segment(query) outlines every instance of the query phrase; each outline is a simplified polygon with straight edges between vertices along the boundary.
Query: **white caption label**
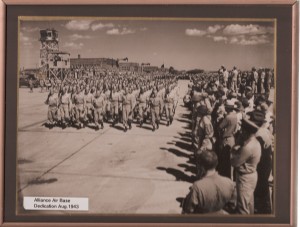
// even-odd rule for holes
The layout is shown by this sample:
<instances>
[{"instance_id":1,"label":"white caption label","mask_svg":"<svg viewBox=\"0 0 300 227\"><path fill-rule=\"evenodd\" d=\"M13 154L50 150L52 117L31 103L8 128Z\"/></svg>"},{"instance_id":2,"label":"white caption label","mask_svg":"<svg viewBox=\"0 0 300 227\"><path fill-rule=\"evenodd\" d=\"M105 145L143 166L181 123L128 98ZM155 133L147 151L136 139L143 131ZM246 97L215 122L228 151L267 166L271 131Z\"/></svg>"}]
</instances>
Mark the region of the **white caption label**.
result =
<instances>
[{"instance_id":1,"label":"white caption label","mask_svg":"<svg viewBox=\"0 0 300 227\"><path fill-rule=\"evenodd\" d=\"M61 197L24 197L23 201L23 205L25 210L62 210L81 211L88 211L88 198L81 198Z\"/></svg>"}]
</instances>

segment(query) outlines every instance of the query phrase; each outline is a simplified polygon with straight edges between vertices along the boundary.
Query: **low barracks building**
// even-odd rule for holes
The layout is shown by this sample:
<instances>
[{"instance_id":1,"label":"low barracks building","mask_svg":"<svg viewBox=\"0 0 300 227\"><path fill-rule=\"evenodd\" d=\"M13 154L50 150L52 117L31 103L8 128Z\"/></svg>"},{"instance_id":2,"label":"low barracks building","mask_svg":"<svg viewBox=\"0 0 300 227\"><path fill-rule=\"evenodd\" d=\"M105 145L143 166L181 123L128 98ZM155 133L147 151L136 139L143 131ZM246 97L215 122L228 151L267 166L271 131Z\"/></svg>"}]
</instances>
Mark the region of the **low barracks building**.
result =
<instances>
[{"instance_id":1,"label":"low barracks building","mask_svg":"<svg viewBox=\"0 0 300 227\"><path fill-rule=\"evenodd\" d=\"M141 70L141 68L139 64L140 63L128 62L122 62L120 63L119 64L119 69L122 71L138 72L142 71Z\"/></svg>"},{"instance_id":2,"label":"low barracks building","mask_svg":"<svg viewBox=\"0 0 300 227\"><path fill-rule=\"evenodd\" d=\"M110 58L81 58L79 54L77 58L71 58L70 60L70 64L71 68L75 68L86 67L91 68L89 67L110 68L117 68L119 65L119 69L120 71L139 72L149 72L149 73L153 72L162 71L166 71L167 69L162 68L161 70L158 66L142 65L138 64L140 63L132 62L120 62L120 60L117 64L117 60Z\"/></svg>"},{"instance_id":3,"label":"low barracks building","mask_svg":"<svg viewBox=\"0 0 300 227\"><path fill-rule=\"evenodd\" d=\"M116 67L117 65L116 60L115 60L111 58L81 58L79 54L78 57L79 58L71 58L70 61L71 68L82 67L80 66L89 67L99 67L103 68Z\"/></svg>"}]
</instances>

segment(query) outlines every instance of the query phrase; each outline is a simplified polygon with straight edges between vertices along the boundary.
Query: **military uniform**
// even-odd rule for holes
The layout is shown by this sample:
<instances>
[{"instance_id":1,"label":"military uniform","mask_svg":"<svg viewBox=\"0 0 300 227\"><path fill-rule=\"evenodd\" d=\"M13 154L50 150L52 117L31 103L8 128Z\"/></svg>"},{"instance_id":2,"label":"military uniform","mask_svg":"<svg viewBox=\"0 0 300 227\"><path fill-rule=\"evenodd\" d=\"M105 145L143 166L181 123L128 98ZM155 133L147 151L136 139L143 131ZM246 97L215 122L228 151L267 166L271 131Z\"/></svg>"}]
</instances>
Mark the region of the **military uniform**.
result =
<instances>
[{"instance_id":1,"label":"military uniform","mask_svg":"<svg viewBox=\"0 0 300 227\"><path fill-rule=\"evenodd\" d=\"M99 127L99 121L103 129L103 111L105 107L105 96L106 95L102 94L94 99L93 98L94 114L94 121L97 128Z\"/></svg>"},{"instance_id":2,"label":"military uniform","mask_svg":"<svg viewBox=\"0 0 300 227\"><path fill-rule=\"evenodd\" d=\"M83 94L81 93L77 94L74 95L75 112L76 123L79 124L80 124L80 121L83 122L85 118L85 99Z\"/></svg>"},{"instance_id":3,"label":"military uniform","mask_svg":"<svg viewBox=\"0 0 300 227\"><path fill-rule=\"evenodd\" d=\"M256 187L258 178L256 169L261 157L261 146L257 139L253 136L246 141L244 143L243 147L237 151L232 152L231 163L234 168L235 166L237 193L237 203L236 210L237 208L237 213L242 214L254 214L254 191Z\"/></svg>"},{"instance_id":4,"label":"military uniform","mask_svg":"<svg viewBox=\"0 0 300 227\"><path fill-rule=\"evenodd\" d=\"M111 92L108 88L107 92L106 90L104 94L105 96L105 107L104 111L106 115L107 121L108 119L110 116L109 116L111 113L111 105L110 96Z\"/></svg>"},{"instance_id":5,"label":"military uniform","mask_svg":"<svg viewBox=\"0 0 300 227\"><path fill-rule=\"evenodd\" d=\"M48 103L48 123L51 125L53 125L57 119L58 103L58 99L57 95L54 94L49 96L46 102L47 105Z\"/></svg>"},{"instance_id":6,"label":"military uniform","mask_svg":"<svg viewBox=\"0 0 300 227\"><path fill-rule=\"evenodd\" d=\"M70 118L70 110L72 102L71 101L70 94L67 93L63 94L60 98L60 108L61 118L63 125L65 122L69 122Z\"/></svg>"},{"instance_id":7,"label":"military uniform","mask_svg":"<svg viewBox=\"0 0 300 227\"><path fill-rule=\"evenodd\" d=\"M235 68L235 70L233 70L232 74L232 78L231 89L235 92L237 92L238 89L237 88L238 72Z\"/></svg>"},{"instance_id":8,"label":"military uniform","mask_svg":"<svg viewBox=\"0 0 300 227\"><path fill-rule=\"evenodd\" d=\"M112 91L110 100L111 102L111 114L113 122L113 125L118 122L119 111L119 107L120 95L118 92L113 92Z\"/></svg>"},{"instance_id":9,"label":"military uniform","mask_svg":"<svg viewBox=\"0 0 300 227\"><path fill-rule=\"evenodd\" d=\"M174 97L169 93L168 95L167 93L164 99L165 109L166 112L167 126L170 124L172 124L174 112L173 113L174 103Z\"/></svg>"},{"instance_id":10,"label":"military uniform","mask_svg":"<svg viewBox=\"0 0 300 227\"><path fill-rule=\"evenodd\" d=\"M138 119L140 123L141 126L144 123L145 119L145 114L147 107L147 95L148 94L145 93L141 94L138 98Z\"/></svg>"},{"instance_id":11,"label":"military uniform","mask_svg":"<svg viewBox=\"0 0 300 227\"><path fill-rule=\"evenodd\" d=\"M89 93L85 95L84 94L85 102L85 121L87 122L88 120L92 120L93 116L93 101L94 97L93 94Z\"/></svg>"},{"instance_id":12,"label":"military uniform","mask_svg":"<svg viewBox=\"0 0 300 227\"><path fill-rule=\"evenodd\" d=\"M150 108L152 121L153 131L155 130L155 124L157 129L159 128L160 118L160 113L162 105L162 101L160 97L151 97L149 103L150 101Z\"/></svg>"},{"instance_id":13,"label":"military uniform","mask_svg":"<svg viewBox=\"0 0 300 227\"><path fill-rule=\"evenodd\" d=\"M126 94L122 96L122 118L125 132L127 129L128 126L130 130L131 129L132 115L134 100L134 96L131 94Z\"/></svg>"},{"instance_id":14,"label":"military uniform","mask_svg":"<svg viewBox=\"0 0 300 227\"><path fill-rule=\"evenodd\" d=\"M252 89L253 93L257 93L257 89L258 79L258 75L257 71L253 71L252 74L251 82L252 84Z\"/></svg>"}]
</instances>

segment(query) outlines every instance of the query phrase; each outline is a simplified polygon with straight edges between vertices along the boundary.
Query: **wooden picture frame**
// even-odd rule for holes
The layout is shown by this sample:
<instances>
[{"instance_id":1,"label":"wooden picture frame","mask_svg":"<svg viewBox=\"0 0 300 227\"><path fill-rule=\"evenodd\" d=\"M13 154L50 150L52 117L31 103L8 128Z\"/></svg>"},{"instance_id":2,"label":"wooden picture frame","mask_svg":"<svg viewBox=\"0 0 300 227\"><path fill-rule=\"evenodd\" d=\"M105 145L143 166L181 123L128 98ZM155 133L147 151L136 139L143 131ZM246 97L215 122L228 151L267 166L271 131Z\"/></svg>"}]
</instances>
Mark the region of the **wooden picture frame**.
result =
<instances>
[{"instance_id":1,"label":"wooden picture frame","mask_svg":"<svg viewBox=\"0 0 300 227\"><path fill-rule=\"evenodd\" d=\"M1 55L0 60L1 67L0 76L0 108L4 111L0 111L0 117L2 121L0 133L0 141L2 145L0 153L0 226L7 226L275 226L296 226L297 222L296 213L297 209L296 205L297 193L296 189L297 177L297 144L298 74L298 49L299 43L298 19L299 3L294 0L276 0L272 1L262 0L251 1L219 0L212 2L208 0L191 0L184 2L180 0L153 0L145 2L138 0L115 1L107 0L83 0L62 1L54 0L50 2L43 0L3 0L0 4L0 13L1 17L0 26L2 33L0 40ZM260 19L263 14L258 10L266 11L267 19L269 15L277 22L277 46L275 63L278 70L276 90L276 106L288 108L276 109L276 114L280 117L276 126L276 131L280 134L276 138L276 147L285 148L285 152L279 151L278 157L275 162L278 179L276 185L280 194L276 194L276 201L280 205L276 207L273 217L255 216L248 217L240 216L226 219L218 216L191 216L179 217L164 215L108 215L104 217L81 215L59 216L51 215L47 217L43 216L19 216L14 213L16 209L16 170L11 172L12 169L17 169L15 165L17 136L15 118L17 114L17 99L12 95L17 85L16 80L11 75L17 69L11 70L11 66L17 61L18 49L17 43L12 42L18 39L12 39L9 32L19 23L14 20L20 16L35 16L38 10L44 10L48 7L53 7L54 11L49 11L49 16L65 16L59 14L64 10L68 11L69 6L76 10L65 13L67 17L89 16L89 12L95 17L96 11L78 11L79 6L91 7L95 6L115 9L111 13L100 11L100 17L145 17L160 17L174 17L187 18L192 7L199 9L202 7L208 10L205 17L227 18L230 12L238 14L231 16L239 18L238 10L247 14L246 18L255 18L256 9ZM146 7L157 10L161 7L161 11L154 12L147 12ZM202 17L193 10L191 18ZM218 15L213 15L212 11L218 6ZM287 165L277 169L280 161ZM54 12L60 5L62 10ZM25 11L17 7L27 7ZM180 7L185 7L180 14ZM285 70L288 75L282 75ZM249 8L249 13L244 9ZM287 153L286 159L283 153ZM168 11L168 7L173 9ZM280 201L280 196L284 201Z\"/></svg>"}]
</instances>

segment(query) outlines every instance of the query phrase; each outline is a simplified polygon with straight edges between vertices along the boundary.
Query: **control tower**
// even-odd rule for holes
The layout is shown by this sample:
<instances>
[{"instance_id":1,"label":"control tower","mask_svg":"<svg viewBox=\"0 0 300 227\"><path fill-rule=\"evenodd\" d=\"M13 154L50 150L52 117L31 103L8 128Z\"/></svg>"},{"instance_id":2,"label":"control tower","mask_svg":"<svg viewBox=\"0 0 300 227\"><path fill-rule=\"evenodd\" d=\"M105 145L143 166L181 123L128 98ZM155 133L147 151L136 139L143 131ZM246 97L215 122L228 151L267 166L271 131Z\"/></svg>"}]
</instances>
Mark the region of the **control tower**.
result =
<instances>
[{"instance_id":1,"label":"control tower","mask_svg":"<svg viewBox=\"0 0 300 227\"><path fill-rule=\"evenodd\" d=\"M59 45L58 32L54 29L45 29L40 31L40 62L39 60L40 75L44 78L48 77L49 78L53 77L63 79L69 74L70 70L70 54L66 52L59 51Z\"/></svg>"}]
</instances>

